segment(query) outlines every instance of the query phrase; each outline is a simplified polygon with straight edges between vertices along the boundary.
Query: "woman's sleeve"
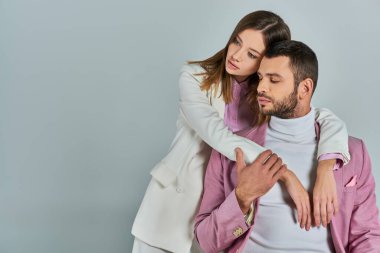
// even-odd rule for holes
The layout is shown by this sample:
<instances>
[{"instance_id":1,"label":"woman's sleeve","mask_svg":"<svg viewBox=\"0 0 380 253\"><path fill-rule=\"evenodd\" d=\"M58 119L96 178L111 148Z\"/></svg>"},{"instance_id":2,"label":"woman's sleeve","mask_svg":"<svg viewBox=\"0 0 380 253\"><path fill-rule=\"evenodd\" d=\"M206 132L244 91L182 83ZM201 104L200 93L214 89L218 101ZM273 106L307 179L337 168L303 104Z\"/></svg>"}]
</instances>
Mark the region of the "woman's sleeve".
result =
<instances>
[{"instance_id":1,"label":"woman's sleeve","mask_svg":"<svg viewBox=\"0 0 380 253\"><path fill-rule=\"evenodd\" d=\"M211 106L205 92L202 92L200 88L200 78L194 77L194 71L192 67L186 64L182 69L179 82L180 98L180 110L189 125L206 143L229 159L235 161L235 148L239 147L243 150L245 157L245 161L248 163L252 163L262 151L266 149L247 139L234 134L225 126L224 121L220 116L215 108Z\"/></svg>"},{"instance_id":2,"label":"woman's sleeve","mask_svg":"<svg viewBox=\"0 0 380 253\"><path fill-rule=\"evenodd\" d=\"M318 158L322 155L332 153L337 153L342 155L344 164L348 163L350 159L348 144L348 133L344 122L341 120L333 113L329 110L325 108L315 108L316 120L320 126L320 136L318 146Z\"/></svg>"}]
</instances>

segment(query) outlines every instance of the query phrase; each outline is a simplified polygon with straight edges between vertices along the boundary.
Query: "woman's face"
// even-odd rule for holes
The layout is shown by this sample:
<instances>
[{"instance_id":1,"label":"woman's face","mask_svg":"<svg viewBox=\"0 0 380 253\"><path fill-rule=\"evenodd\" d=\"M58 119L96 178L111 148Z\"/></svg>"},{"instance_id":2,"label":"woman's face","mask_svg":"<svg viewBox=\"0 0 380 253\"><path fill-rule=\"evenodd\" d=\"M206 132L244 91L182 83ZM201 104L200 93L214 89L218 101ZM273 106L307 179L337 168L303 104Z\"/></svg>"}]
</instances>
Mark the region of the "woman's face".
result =
<instances>
[{"instance_id":1,"label":"woman's face","mask_svg":"<svg viewBox=\"0 0 380 253\"><path fill-rule=\"evenodd\" d=\"M239 82L243 81L258 70L259 66L265 50L264 38L261 32L251 29L246 29L238 34L233 40L228 47L227 55L226 60L226 71L231 75Z\"/></svg>"}]
</instances>

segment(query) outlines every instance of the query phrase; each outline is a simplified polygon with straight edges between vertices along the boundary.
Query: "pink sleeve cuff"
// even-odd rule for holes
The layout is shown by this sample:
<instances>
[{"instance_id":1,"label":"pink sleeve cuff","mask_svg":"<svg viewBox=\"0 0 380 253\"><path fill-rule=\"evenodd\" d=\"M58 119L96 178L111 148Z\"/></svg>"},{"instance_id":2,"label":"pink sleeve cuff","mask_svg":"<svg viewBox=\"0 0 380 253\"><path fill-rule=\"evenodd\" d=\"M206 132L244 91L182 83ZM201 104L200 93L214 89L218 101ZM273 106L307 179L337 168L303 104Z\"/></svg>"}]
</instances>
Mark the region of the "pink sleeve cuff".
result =
<instances>
[{"instance_id":1,"label":"pink sleeve cuff","mask_svg":"<svg viewBox=\"0 0 380 253\"><path fill-rule=\"evenodd\" d=\"M323 154L319 156L318 161L320 161L332 159L336 159L336 164L334 166L333 170L336 170L342 167L343 163L343 155L340 153L326 153L328 154Z\"/></svg>"}]
</instances>

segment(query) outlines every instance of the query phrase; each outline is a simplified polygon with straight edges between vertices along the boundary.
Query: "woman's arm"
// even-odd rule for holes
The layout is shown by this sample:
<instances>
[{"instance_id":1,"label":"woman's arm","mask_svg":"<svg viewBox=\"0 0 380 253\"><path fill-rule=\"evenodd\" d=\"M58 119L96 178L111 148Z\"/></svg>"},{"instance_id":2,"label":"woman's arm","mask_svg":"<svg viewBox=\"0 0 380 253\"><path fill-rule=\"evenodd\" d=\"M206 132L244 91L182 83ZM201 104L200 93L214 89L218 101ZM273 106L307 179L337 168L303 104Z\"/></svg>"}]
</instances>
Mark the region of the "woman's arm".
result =
<instances>
[{"instance_id":1,"label":"woman's arm","mask_svg":"<svg viewBox=\"0 0 380 253\"><path fill-rule=\"evenodd\" d=\"M326 154L333 153L341 154L343 158L343 164L349 163L350 157L348 145L348 133L346 128L345 123L329 110L325 108L315 108L316 120L320 126L320 135L318 145L318 159L322 155Z\"/></svg>"},{"instance_id":2,"label":"woman's arm","mask_svg":"<svg viewBox=\"0 0 380 253\"><path fill-rule=\"evenodd\" d=\"M194 73L201 73L202 71L198 65L185 65L182 69L179 82L180 96L180 109L189 125L207 144L231 160L236 161L234 150L238 147L242 149L245 155L245 159L246 163L252 163L262 151L266 149L247 139L234 134L225 126L224 121L220 116L215 108L211 106L205 92L202 92L200 88L201 76L195 76Z\"/></svg>"},{"instance_id":3,"label":"woman's arm","mask_svg":"<svg viewBox=\"0 0 380 253\"><path fill-rule=\"evenodd\" d=\"M313 190L313 214L316 227L322 224L325 228L331 220L334 214L337 214L339 210L339 202L337 197L336 184L333 170L343 163L349 162L350 158L348 143L348 134L344 123L328 109L315 109L316 113L316 119L320 126L319 142L318 149L318 164L315 183Z\"/></svg>"}]
</instances>

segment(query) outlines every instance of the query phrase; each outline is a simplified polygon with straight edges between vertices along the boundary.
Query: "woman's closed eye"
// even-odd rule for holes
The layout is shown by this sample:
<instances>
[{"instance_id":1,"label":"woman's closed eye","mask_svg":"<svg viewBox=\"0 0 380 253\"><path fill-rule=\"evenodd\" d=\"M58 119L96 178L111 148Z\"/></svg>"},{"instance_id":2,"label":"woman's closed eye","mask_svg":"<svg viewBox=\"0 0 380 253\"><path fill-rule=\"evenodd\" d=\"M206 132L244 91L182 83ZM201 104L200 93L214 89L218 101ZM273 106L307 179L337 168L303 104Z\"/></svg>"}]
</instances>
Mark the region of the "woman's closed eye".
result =
<instances>
[{"instance_id":1,"label":"woman's closed eye","mask_svg":"<svg viewBox=\"0 0 380 253\"><path fill-rule=\"evenodd\" d=\"M239 38L234 38L233 41L234 44L240 46L241 44L239 40L237 39Z\"/></svg>"},{"instance_id":2,"label":"woman's closed eye","mask_svg":"<svg viewBox=\"0 0 380 253\"><path fill-rule=\"evenodd\" d=\"M258 57L254 54L250 52L248 52L248 56L252 59L257 59Z\"/></svg>"}]
</instances>

